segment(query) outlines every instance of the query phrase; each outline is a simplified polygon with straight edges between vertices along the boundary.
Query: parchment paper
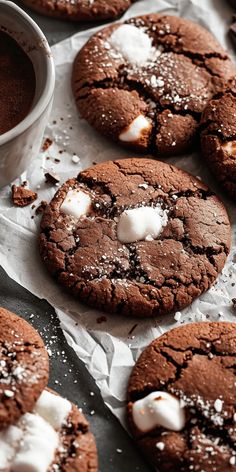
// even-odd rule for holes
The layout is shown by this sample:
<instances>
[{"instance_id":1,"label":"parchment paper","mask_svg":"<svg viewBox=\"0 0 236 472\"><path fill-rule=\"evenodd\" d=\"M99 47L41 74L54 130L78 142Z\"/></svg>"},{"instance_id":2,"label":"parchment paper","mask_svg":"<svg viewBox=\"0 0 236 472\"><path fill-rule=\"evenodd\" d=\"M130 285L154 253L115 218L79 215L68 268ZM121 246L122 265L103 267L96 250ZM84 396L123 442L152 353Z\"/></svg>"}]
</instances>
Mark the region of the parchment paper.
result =
<instances>
[{"instance_id":1,"label":"parchment paper","mask_svg":"<svg viewBox=\"0 0 236 472\"><path fill-rule=\"evenodd\" d=\"M123 424L127 381L132 367L143 348L152 340L165 331L181 323L203 320L236 320L232 310L232 298L236 296L236 288L231 285L236 279L236 207L223 197L231 219L233 235L232 250L225 268L216 285L182 312L181 320L176 322L173 315L160 319L144 320L126 319L120 316L106 315L108 321L98 324L97 320L103 313L87 308L63 292L46 272L38 255L37 236L40 217L35 215L35 210L30 207L17 209L12 206L10 199L10 186L0 191L0 263L10 277L37 296L48 300L55 308L60 319L63 330L68 342L85 364L99 387L103 398L106 403ZM78 173L81 169L103 160L134 155L107 140L102 138L87 125L85 121L79 119L70 88L71 67L74 56L97 28L77 34L52 48L56 66L56 90L53 110L44 136L51 137L54 143L46 152L40 154L25 174L16 183L27 180L31 189L39 191L38 205L41 200L50 200L57 189L44 183L44 173L46 169L53 170L60 174L62 182ZM226 38L227 28L230 22L232 12L224 0L143 0L136 2L124 16L125 18L140 14L156 11L179 15L196 21L215 33L219 41L232 52ZM208 173L198 154L169 159L169 161L199 176L216 191L214 179ZM80 157L79 164L74 164L71 159L74 153ZM53 158L59 158L61 163L55 163ZM67 152L60 153L63 148Z\"/></svg>"}]
</instances>

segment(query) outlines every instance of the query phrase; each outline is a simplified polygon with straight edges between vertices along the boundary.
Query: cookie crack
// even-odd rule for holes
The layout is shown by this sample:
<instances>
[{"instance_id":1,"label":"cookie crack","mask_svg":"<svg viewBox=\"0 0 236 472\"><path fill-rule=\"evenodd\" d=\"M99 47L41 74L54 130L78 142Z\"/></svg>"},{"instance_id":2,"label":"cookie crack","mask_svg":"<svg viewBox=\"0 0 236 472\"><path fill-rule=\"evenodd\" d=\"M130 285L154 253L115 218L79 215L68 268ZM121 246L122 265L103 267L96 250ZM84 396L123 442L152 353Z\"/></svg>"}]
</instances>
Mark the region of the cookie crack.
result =
<instances>
[{"instance_id":1,"label":"cookie crack","mask_svg":"<svg viewBox=\"0 0 236 472\"><path fill-rule=\"evenodd\" d=\"M221 78L221 75L218 73L214 73L210 67L206 64L206 60L209 59L219 59L223 62L229 60L228 56L226 55L224 56L219 53L207 53L203 55L202 54L194 53L190 51L184 50L183 51L169 50L169 52L173 52L173 53L178 55L182 55L187 58L190 59L194 66L195 65L204 68L211 76L212 77L217 77Z\"/></svg>"},{"instance_id":2,"label":"cookie crack","mask_svg":"<svg viewBox=\"0 0 236 472\"><path fill-rule=\"evenodd\" d=\"M208 344L210 344L209 348L204 349L204 348L189 347L185 349L181 349L181 347L175 348L174 346L164 342L163 346L173 351L173 352L180 353L185 354L183 353L191 352L192 355L191 360L195 354L200 355L207 357L212 354L214 356L225 358L226 357L235 357L235 353L233 353L217 351L217 349L214 345L214 343L220 342L220 338L215 339L211 342L204 338L198 338L198 340L202 341ZM154 350L158 353L163 354L162 349L159 350L157 349Z\"/></svg>"},{"instance_id":3,"label":"cookie crack","mask_svg":"<svg viewBox=\"0 0 236 472\"><path fill-rule=\"evenodd\" d=\"M108 187L109 183L109 182L107 184L105 183L101 180L92 180L88 177L86 177L83 173L78 175L77 179L78 183L85 183L88 187L89 189L95 191L93 192L97 192L98 189L99 191L100 196L101 195L105 193L107 195L111 198L111 205L109 206L115 206L116 204L116 197L113 193Z\"/></svg>"}]
</instances>

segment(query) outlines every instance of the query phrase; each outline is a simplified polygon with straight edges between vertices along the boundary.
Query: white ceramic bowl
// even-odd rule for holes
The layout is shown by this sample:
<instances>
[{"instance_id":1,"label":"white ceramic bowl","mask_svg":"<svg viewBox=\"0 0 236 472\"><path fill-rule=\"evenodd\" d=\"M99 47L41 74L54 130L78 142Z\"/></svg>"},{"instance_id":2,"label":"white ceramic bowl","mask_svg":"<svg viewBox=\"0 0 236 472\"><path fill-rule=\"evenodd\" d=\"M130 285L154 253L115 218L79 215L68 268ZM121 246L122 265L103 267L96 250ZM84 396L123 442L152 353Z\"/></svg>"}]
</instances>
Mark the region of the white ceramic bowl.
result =
<instances>
[{"instance_id":1,"label":"white ceramic bowl","mask_svg":"<svg viewBox=\"0 0 236 472\"><path fill-rule=\"evenodd\" d=\"M35 71L36 81L36 90L34 100L30 111L26 117L15 127L0 136L0 188L10 183L24 171L26 170L31 160L35 158L40 148L43 134L51 108L55 83L55 70L52 55L49 46L45 37L37 25L25 12L12 2L0 0L0 29L10 34L26 52L31 60Z\"/></svg>"}]
</instances>

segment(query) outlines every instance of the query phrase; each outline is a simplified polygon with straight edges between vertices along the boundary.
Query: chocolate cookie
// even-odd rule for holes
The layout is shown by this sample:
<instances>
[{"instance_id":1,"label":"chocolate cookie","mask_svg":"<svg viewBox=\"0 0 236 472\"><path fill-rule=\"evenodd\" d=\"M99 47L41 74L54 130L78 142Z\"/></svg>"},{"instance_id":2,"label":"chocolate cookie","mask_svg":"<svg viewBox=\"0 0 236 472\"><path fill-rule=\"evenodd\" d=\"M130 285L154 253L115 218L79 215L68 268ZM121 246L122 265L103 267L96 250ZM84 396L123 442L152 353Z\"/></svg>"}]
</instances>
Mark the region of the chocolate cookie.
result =
<instances>
[{"instance_id":1,"label":"chocolate cookie","mask_svg":"<svg viewBox=\"0 0 236 472\"><path fill-rule=\"evenodd\" d=\"M25 413L32 410L40 394L47 384L49 367L47 351L41 338L34 328L23 319L1 307L0 309L0 429L17 421L20 416Z\"/></svg>"},{"instance_id":2,"label":"chocolate cookie","mask_svg":"<svg viewBox=\"0 0 236 472\"><path fill-rule=\"evenodd\" d=\"M93 36L81 50L75 59L72 77L72 85L75 98L80 113L97 131L114 140L133 149L146 151L165 156L183 153L191 147L196 137L201 114L211 97L222 88L223 83L235 74L235 69L227 54L210 33L198 25L182 18L153 14L146 16L134 18L122 23L106 27Z\"/></svg>"},{"instance_id":3,"label":"chocolate cookie","mask_svg":"<svg viewBox=\"0 0 236 472\"><path fill-rule=\"evenodd\" d=\"M76 21L96 21L115 18L119 16L128 9L135 0L22 0L24 4L38 12L52 17Z\"/></svg>"},{"instance_id":4,"label":"chocolate cookie","mask_svg":"<svg viewBox=\"0 0 236 472\"><path fill-rule=\"evenodd\" d=\"M93 435L89 430L89 425L85 418L75 405L50 390L44 390L37 401L32 413L26 413L20 417L16 424L10 426L0 433L0 440L1 448L0 452L1 462L0 469L6 471L15 470L19 471L32 470L35 472L52 472L56 471L67 472L98 472L96 445Z\"/></svg>"},{"instance_id":5,"label":"chocolate cookie","mask_svg":"<svg viewBox=\"0 0 236 472\"><path fill-rule=\"evenodd\" d=\"M234 81L226 91L210 101L203 114L201 122L202 129L201 138L201 142L203 154L207 161L209 166L222 186L233 199L236 200L236 119L236 85Z\"/></svg>"},{"instance_id":6,"label":"chocolate cookie","mask_svg":"<svg viewBox=\"0 0 236 472\"><path fill-rule=\"evenodd\" d=\"M135 158L116 161L108 161L83 171L77 177L66 182L58 191L46 209L42 218L39 242L41 256L47 268L57 281L82 301L96 308L127 315L148 317L165 314L189 305L193 299L209 288L223 267L230 247L230 227L226 210L216 196L200 181L184 171L165 163L143 158Z\"/></svg>"},{"instance_id":7,"label":"chocolate cookie","mask_svg":"<svg viewBox=\"0 0 236 472\"><path fill-rule=\"evenodd\" d=\"M235 448L236 432L236 376L235 372L236 354L236 325L232 323L210 323L206 322L186 325L170 331L152 342L144 351L133 369L128 388L128 418L131 430L139 448L144 452L150 462L162 472L184 472L188 471L221 472L236 471L236 452Z\"/></svg>"}]
</instances>

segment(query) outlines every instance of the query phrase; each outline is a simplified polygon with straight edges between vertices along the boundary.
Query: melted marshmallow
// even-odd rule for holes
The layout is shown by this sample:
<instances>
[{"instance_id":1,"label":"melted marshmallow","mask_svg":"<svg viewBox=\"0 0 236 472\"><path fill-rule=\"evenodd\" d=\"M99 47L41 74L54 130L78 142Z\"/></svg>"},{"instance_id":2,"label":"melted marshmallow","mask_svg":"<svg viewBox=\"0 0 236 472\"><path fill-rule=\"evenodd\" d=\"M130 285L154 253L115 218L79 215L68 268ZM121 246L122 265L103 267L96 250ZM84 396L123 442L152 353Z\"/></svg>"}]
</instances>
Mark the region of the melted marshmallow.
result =
<instances>
[{"instance_id":1,"label":"melted marshmallow","mask_svg":"<svg viewBox=\"0 0 236 472\"><path fill-rule=\"evenodd\" d=\"M223 150L227 152L227 153L231 155L236 156L236 141L234 140L235 141L230 141L226 143L223 145L222 146Z\"/></svg>"},{"instance_id":2,"label":"melted marshmallow","mask_svg":"<svg viewBox=\"0 0 236 472\"><path fill-rule=\"evenodd\" d=\"M87 214L90 210L91 205L92 201L88 193L86 193L78 189L73 189L75 190L70 190L67 194L65 199L60 208L61 211L66 214L78 218Z\"/></svg>"},{"instance_id":3,"label":"melted marshmallow","mask_svg":"<svg viewBox=\"0 0 236 472\"><path fill-rule=\"evenodd\" d=\"M132 409L133 420L136 426L140 431L145 432L150 431L159 426L174 431L179 431L183 429L185 425L185 412L178 399L169 393L156 391L150 394L144 398L135 402Z\"/></svg>"},{"instance_id":4,"label":"melted marshmallow","mask_svg":"<svg viewBox=\"0 0 236 472\"><path fill-rule=\"evenodd\" d=\"M123 24L116 29L112 34L109 39L109 43L131 64L139 66L144 65L152 55L152 40L150 36L145 33L142 29L137 27L133 25Z\"/></svg>"},{"instance_id":5,"label":"melted marshmallow","mask_svg":"<svg viewBox=\"0 0 236 472\"><path fill-rule=\"evenodd\" d=\"M71 406L70 402L45 390L41 395L36 403L35 408L33 413L27 413L22 416L15 426L10 426L0 433L0 471L4 472L9 469L12 472L47 472L48 468L52 462L55 454L56 449L60 446L58 430L62 427L71 410Z\"/></svg>"},{"instance_id":6,"label":"melted marshmallow","mask_svg":"<svg viewBox=\"0 0 236 472\"><path fill-rule=\"evenodd\" d=\"M139 140L142 136L145 131L151 130L152 126L150 122L144 115L140 114L137 118L135 118L127 128L120 133L119 138L121 141L126 142L135 142Z\"/></svg>"},{"instance_id":7,"label":"melted marshmallow","mask_svg":"<svg viewBox=\"0 0 236 472\"><path fill-rule=\"evenodd\" d=\"M120 242L127 243L131 243L136 241L156 239L161 232L163 228L167 223L167 214L159 205L155 208L147 206L144 206L137 208L124 211L121 215L118 222L117 231L118 238Z\"/></svg>"}]
</instances>

